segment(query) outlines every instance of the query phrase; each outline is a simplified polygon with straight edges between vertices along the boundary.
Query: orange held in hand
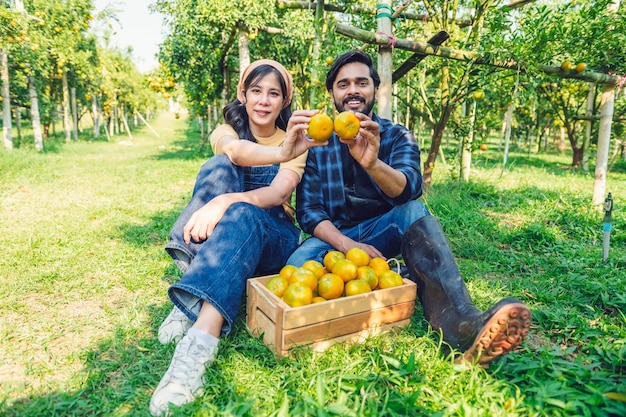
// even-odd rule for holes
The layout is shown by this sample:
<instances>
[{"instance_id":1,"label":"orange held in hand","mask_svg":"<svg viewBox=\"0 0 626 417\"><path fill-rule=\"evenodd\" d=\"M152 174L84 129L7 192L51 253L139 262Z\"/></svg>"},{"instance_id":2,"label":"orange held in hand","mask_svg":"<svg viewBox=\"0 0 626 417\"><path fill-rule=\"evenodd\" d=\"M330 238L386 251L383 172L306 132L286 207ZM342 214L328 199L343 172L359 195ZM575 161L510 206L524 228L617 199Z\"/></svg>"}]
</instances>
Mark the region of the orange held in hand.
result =
<instances>
[{"instance_id":1,"label":"orange held in hand","mask_svg":"<svg viewBox=\"0 0 626 417\"><path fill-rule=\"evenodd\" d=\"M338 136L342 139L351 139L355 138L359 131L360 127L360 122L354 113L349 111L345 111L336 116L334 123L334 129Z\"/></svg>"},{"instance_id":2,"label":"orange held in hand","mask_svg":"<svg viewBox=\"0 0 626 417\"><path fill-rule=\"evenodd\" d=\"M328 140L332 135L333 129L333 122L331 118L327 115L323 113L318 113L311 117L308 128L307 133L310 138L318 142L324 142Z\"/></svg>"}]
</instances>

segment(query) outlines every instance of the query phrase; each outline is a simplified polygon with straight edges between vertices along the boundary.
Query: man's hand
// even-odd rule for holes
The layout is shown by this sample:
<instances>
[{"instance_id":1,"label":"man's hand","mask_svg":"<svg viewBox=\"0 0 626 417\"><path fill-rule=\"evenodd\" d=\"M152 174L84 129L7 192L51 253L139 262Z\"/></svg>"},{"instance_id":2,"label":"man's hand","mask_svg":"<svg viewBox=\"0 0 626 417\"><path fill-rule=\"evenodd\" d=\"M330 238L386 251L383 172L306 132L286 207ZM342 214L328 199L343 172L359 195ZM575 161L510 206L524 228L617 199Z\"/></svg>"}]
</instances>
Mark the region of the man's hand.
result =
<instances>
[{"instance_id":1,"label":"man's hand","mask_svg":"<svg viewBox=\"0 0 626 417\"><path fill-rule=\"evenodd\" d=\"M380 146L380 136L379 125L367 116L361 113L354 113L360 121L360 131L354 139L340 139L341 142L347 145L352 156L363 168L367 170L374 167L378 160L378 154Z\"/></svg>"}]
</instances>

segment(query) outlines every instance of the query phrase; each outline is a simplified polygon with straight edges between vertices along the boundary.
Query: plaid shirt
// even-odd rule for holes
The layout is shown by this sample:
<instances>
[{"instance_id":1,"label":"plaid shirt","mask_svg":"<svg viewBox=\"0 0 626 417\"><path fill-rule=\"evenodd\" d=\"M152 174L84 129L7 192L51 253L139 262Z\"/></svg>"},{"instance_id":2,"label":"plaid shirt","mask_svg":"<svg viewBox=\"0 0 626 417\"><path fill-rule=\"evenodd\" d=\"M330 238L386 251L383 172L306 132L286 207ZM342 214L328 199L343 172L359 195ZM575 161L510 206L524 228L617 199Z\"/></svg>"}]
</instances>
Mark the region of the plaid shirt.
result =
<instances>
[{"instance_id":1,"label":"plaid shirt","mask_svg":"<svg viewBox=\"0 0 626 417\"><path fill-rule=\"evenodd\" d=\"M338 139L334 133L327 146L316 147L310 148L302 180L297 188L296 197L296 217L300 226L305 233L312 234L316 226L324 220L329 220L340 230L349 223L349 216L346 212L346 198L344 193L343 164L341 157L341 147L345 146ZM386 196L374 182L368 178L380 198L393 206L398 206L421 196L423 180L420 168L420 149L411 131L400 125L394 124L390 121L373 114L373 120L378 123L381 139L379 153L379 159L405 175L407 179L406 187L399 196L392 198Z\"/></svg>"}]
</instances>

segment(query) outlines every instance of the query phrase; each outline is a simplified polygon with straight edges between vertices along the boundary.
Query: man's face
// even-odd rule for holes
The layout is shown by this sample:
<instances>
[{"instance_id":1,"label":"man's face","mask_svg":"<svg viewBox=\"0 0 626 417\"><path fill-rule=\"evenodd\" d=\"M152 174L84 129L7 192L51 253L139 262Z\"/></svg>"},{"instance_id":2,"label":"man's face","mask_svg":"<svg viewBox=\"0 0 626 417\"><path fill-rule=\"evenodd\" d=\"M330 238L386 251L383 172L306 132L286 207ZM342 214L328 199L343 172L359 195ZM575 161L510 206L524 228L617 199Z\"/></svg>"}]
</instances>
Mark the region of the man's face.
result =
<instances>
[{"instance_id":1,"label":"man's face","mask_svg":"<svg viewBox=\"0 0 626 417\"><path fill-rule=\"evenodd\" d=\"M336 108L338 112L346 111L359 112L370 116L375 102L377 90L371 77L368 66L362 63L354 62L345 65L340 69L334 82L332 87L331 94Z\"/></svg>"}]
</instances>

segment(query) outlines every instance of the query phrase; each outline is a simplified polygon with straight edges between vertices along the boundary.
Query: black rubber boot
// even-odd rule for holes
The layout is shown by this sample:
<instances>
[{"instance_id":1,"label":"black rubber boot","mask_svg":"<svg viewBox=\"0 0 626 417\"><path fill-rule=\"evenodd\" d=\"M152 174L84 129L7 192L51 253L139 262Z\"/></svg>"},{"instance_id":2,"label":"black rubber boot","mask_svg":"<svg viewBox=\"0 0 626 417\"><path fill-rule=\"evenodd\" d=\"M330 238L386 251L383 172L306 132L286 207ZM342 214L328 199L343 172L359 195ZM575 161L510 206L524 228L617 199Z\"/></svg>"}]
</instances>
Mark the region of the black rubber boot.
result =
<instances>
[{"instance_id":1,"label":"black rubber boot","mask_svg":"<svg viewBox=\"0 0 626 417\"><path fill-rule=\"evenodd\" d=\"M418 295L426 318L433 329L442 332L444 341L454 349L462 352L465 359L486 366L493 360L517 348L529 332L531 317L529 309L519 300L512 298L503 299L485 312L480 312L473 304L438 220L432 216L425 216L411 225L403 237L402 246L402 255L408 268L410 279L418 285Z\"/></svg>"}]
</instances>

